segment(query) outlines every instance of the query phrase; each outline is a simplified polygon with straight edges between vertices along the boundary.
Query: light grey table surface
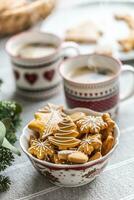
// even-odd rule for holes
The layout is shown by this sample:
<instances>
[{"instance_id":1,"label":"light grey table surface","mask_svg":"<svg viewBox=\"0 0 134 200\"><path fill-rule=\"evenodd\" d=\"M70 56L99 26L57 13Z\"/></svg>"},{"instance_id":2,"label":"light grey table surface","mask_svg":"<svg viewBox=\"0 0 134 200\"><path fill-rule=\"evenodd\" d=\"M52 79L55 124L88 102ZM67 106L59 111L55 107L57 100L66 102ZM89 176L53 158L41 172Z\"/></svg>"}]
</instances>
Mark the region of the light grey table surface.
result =
<instances>
[{"instance_id":1,"label":"light grey table surface","mask_svg":"<svg viewBox=\"0 0 134 200\"><path fill-rule=\"evenodd\" d=\"M124 103L120 103L120 109L118 118L117 122L121 130L120 144L112 158L108 166L104 172L94 181L90 184L81 187L75 188L62 188L55 186L52 184L35 170L23 152L21 157L16 157L14 164L5 171L5 175L9 175L11 179L12 183L10 190L0 195L0 200L14 200L18 199L25 200L33 199L42 200L46 199L47 200L77 200L121 200L119 199L127 200L134 199L134 98L132 98ZM4 82L0 94L0 98L3 99L15 100L22 104L23 108L22 121L22 126L17 134L19 139L19 137L25 124L32 118L35 111L39 108L46 104L48 101L55 104L61 104L65 105L64 96L62 91L56 96L48 100L40 102L29 102L24 100L20 98L15 95L15 86L13 77L12 70L8 57L3 49L5 44L4 40L0 42L1 49L0 54L0 78L2 78ZM19 146L19 143L16 144Z\"/></svg>"},{"instance_id":2,"label":"light grey table surface","mask_svg":"<svg viewBox=\"0 0 134 200\"><path fill-rule=\"evenodd\" d=\"M21 157L16 157L14 164L5 171L4 174L10 176L12 183L9 191L4 193L0 194L0 200L31 200L29 199L38 200L134 200L134 98L132 98L126 102L120 104L120 108L118 117L117 122L120 128L121 132L120 142L117 149L104 172L95 180L91 183L81 187L75 188L65 188L56 186L51 183L44 177L37 172L32 166L30 162L23 152ZM56 96L50 99L39 102L33 102L27 101L15 95L15 86L12 71L11 65L7 55L4 49L6 39L0 41L0 78L2 78L4 82L0 94L0 99L15 100L22 104L23 108L22 119L22 125L20 129L17 134L18 139L22 131L22 129L29 120L33 118L33 115L36 110L44 105L48 102L56 104L61 104L66 106L63 91L62 91ZM125 90L125 87L129 87L129 84L125 84L123 90ZM20 149L19 142L18 141L17 145ZM125 83L129 83L127 79L126 79Z\"/></svg>"}]
</instances>

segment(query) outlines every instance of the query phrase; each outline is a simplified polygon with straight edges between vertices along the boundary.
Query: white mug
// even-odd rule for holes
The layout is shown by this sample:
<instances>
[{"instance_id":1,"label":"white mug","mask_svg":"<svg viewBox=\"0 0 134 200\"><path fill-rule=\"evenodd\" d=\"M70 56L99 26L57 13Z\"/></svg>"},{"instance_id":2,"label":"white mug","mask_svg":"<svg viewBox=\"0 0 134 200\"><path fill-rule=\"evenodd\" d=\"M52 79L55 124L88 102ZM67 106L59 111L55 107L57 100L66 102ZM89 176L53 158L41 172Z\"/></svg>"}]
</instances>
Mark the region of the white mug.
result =
<instances>
[{"instance_id":1,"label":"white mug","mask_svg":"<svg viewBox=\"0 0 134 200\"><path fill-rule=\"evenodd\" d=\"M114 58L107 56L96 54L88 54L86 55L79 55L75 57L71 58L68 59L63 62L60 67L60 73L63 79L64 83L64 89L65 93L66 101L69 107L73 108L78 107L84 107L100 112L108 112L113 116L111 117L115 117L118 111L118 106L120 101L123 101L131 97L134 93L134 84L131 90L130 88L128 95L127 93L123 98L120 98L120 88L119 79L121 74L124 73L128 72L133 74L134 76L134 69L132 66L124 65L118 60ZM70 70L75 69L82 67L87 66L87 63L90 66L96 66L102 68L102 67L107 68L113 71L113 74L108 80L97 82L94 80L91 84L90 82L88 83L76 81L72 78L69 77L70 71ZM128 83L125 87L130 87Z\"/></svg>"},{"instance_id":2,"label":"white mug","mask_svg":"<svg viewBox=\"0 0 134 200\"><path fill-rule=\"evenodd\" d=\"M65 54L65 50L71 48L75 50L75 54L79 54L78 45L74 43L70 42L64 42L57 36L53 34L41 32L37 32L29 31L28 32L24 32L15 36L14 36L10 39L8 41L6 45L6 49L10 57L12 64L16 82L16 88L18 93L25 97L29 97L31 99L42 99L47 98L58 92L59 86L61 80L58 72L58 68ZM55 46L55 48L54 53L50 54L47 56L40 57L34 58L28 58L17 54L17 50L23 45L26 45L30 43L38 43L49 44Z\"/></svg>"}]
</instances>

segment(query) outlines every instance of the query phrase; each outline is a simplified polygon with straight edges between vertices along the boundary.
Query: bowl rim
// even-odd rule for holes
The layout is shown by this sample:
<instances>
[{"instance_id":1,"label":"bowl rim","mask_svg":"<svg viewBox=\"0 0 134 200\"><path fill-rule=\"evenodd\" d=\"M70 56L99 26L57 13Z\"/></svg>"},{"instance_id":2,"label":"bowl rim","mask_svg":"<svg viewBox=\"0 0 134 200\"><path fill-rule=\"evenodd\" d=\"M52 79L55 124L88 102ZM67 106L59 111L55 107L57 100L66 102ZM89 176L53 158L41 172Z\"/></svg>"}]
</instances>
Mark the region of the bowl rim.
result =
<instances>
[{"instance_id":1,"label":"bowl rim","mask_svg":"<svg viewBox=\"0 0 134 200\"><path fill-rule=\"evenodd\" d=\"M25 137L26 130L30 129L28 128L28 124L24 127L21 135L19 140L20 144L21 147L24 153L31 159L41 164L43 164L48 167L57 168L68 169L84 167L89 167L95 165L100 162L102 162L108 159L109 156L114 152L117 147L119 143L120 131L118 126L115 122L115 126L116 134L115 143L113 147L106 155L101 157L101 158L91 161L88 162L83 164L76 164L72 165L66 164L57 164L45 161L46 160L40 160L29 153L24 146L22 141L23 137ZM84 111L87 112L87 111L90 112L90 110L92 114L97 114L99 116L103 115L101 114L103 113L99 113L86 108L82 108L78 107L80 108L69 109L65 109L65 111L70 111L72 114L73 110L74 112L80 110L84 110L83 113Z\"/></svg>"}]
</instances>

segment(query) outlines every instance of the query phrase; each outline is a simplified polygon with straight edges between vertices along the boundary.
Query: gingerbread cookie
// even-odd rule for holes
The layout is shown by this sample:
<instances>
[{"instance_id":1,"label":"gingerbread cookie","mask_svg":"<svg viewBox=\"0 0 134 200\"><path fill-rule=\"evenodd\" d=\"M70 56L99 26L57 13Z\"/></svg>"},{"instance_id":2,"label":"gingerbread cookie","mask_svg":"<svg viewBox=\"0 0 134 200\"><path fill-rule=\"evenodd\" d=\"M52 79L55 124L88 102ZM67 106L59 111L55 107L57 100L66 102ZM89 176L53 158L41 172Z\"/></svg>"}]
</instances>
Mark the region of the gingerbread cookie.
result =
<instances>
[{"instance_id":1,"label":"gingerbread cookie","mask_svg":"<svg viewBox=\"0 0 134 200\"><path fill-rule=\"evenodd\" d=\"M96 134L94 133L99 133L99 132L107 127L107 123L104 122L101 116L87 116L85 117L84 117L81 119L76 122L78 123L76 123L79 128L81 134L82 133L89 134L89 133Z\"/></svg>"},{"instance_id":2,"label":"gingerbread cookie","mask_svg":"<svg viewBox=\"0 0 134 200\"><path fill-rule=\"evenodd\" d=\"M78 146L78 145L80 142L80 140L76 138L79 134L78 130L77 132L77 128L76 126L69 116L67 116L67 117L63 119L63 121L58 124L59 128L59 129L55 134L54 132L54 136L52 136L48 137L48 138L50 142L51 143L56 146L60 149L66 149Z\"/></svg>"},{"instance_id":3,"label":"gingerbread cookie","mask_svg":"<svg viewBox=\"0 0 134 200\"><path fill-rule=\"evenodd\" d=\"M89 161L92 161L98 159L102 157L101 152L97 152L92 156L90 157Z\"/></svg>"},{"instance_id":4,"label":"gingerbread cookie","mask_svg":"<svg viewBox=\"0 0 134 200\"><path fill-rule=\"evenodd\" d=\"M33 120L28 124L28 128L36 132L37 132L42 136L43 133L45 129L45 123L43 121L39 120Z\"/></svg>"},{"instance_id":5,"label":"gingerbread cookie","mask_svg":"<svg viewBox=\"0 0 134 200\"><path fill-rule=\"evenodd\" d=\"M66 164L65 160L63 160L59 159L58 154L54 154L51 158L51 162L52 162L56 164Z\"/></svg>"},{"instance_id":6,"label":"gingerbread cookie","mask_svg":"<svg viewBox=\"0 0 134 200\"><path fill-rule=\"evenodd\" d=\"M82 139L79 147L78 150L83 152L88 155L90 155L94 150L98 150L100 149L102 145L101 138L100 134L97 134L93 135L87 135Z\"/></svg>"},{"instance_id":7,"label":"gingerbread cookie","mask_svg":"<svg viewBox=\"0 0 134 200\"><path fill-rule=\"evenodd\" d=\"M102 117L103 119L108 125L108 127L104 130L102 132L102 139L105 140L109 135L112 136L113 136L113 134L115 126L115 122L111 119L109 114L107 113L105 113L105 115L104 113Z\"/></svg>"},{"instance_id":8,"label":"gingerbread cookie","mask_svg":"<svg viewBox=\"0 0 134 200\"><path fill-rule=\"evenodd\" d=\"M32 141L30 148L29 147L28 152L37 157L38 159L43 160L47 158L48 156L52 156L54 154L54 150L52 146L49 142L50 141L45 140L47 141L43 141L35 139L36 140Z\"/></svg>"},{"instance_id":9,"label":"gingerbread cookie","mask_svg":"<svg viewBox=\"0 0 134 200\"><path fill-rule=\"evenodd\" d=\"M129 35L127 35L129 36L123 39L118 40L119 45L120 43L121 49L122 51L127 52L128 52L134 49L134 31L131 31Z\"/></svg>"},{"instance_id":10,"label":"gingerbread cookie","mask_svg":"<svg viewBox=\"0 0 134 200\"><path fill-rule=\"evenodd\" d=\"M71 163L75 163L78 164L76 163L82 164L87 162L88 160L88 156L85 154L81 152L77 151L75 152L74 152L68 155L68 161L73 162Z\"/></svg>"},{"instance_id":11,"label":"gingerbread cookie","mask_svg":"<svg viewBox=\"0 0 134 200\"><path fill-rule=\"evenodd\" d=\"M35 119L38 120L44 121L45 123L46 124L49 119L51 113L46 113L36 112L34 115Z\"/></svg>"},{"instance_id":12,"label":"gingerbread cookie","mask_svg":"<svg viewBox=\"0 0 134 200\"><path fill-rule=\"evenodd\" d=\"M33 142L38 139L37 138L35 135L31 135L29 141L29 145L32 146Z\"/></svg>"},{"instance_id":13,"label":"gingerbread cookie","mask_svg":"<svg viewBox=\"0 0 134 200\"><path fill-rule=\"evenodd\" d=\"M67 162L68 158L68 155L74 153L76 151L74 150L61 150L63 151L59 151L58 154L58 158L61 160L66 160Z\"/></svg>"},{"instance_id":14,"label":"gingerbread cookie","mask_svg":"<svg viewBox=\"0 0 134 200\"><path fill-rule=\"evenodd\" d=\"M112 148L114 145L114 137L110 135L109 135L103 143L102 146L102 151L101 151L103 156L107 154Z\"/></svg>"},{"instance_id":15,"label":"gingerbread cookie","mask_svg":"<svg viewBox=\"0 0 134 200\"><path fill-rule=\"evenodd\" d=\"M35 120L31 121L28 126L31 129L40 133L41 140L47 138L47 136L51 135L58 130L58 124L61 120L62 122L63 117L65 117L65 115L62 110L62 107L53 105L54 104L49 104L42 109L41 109L36 113L35 114Z\"/></svg>"},{"instance_id":16,"label":"gingerbread cookie","mask_svg":"<svg viewBox=\"0 0 134 200\"><path fill-rule=\"evenodd\" d=\"M80 43L97 43L97 42L101 36L102 34L102 33L98 27L97 25L90 21L89 21L82 23L77 26L66 31L65 38L66 41L72 41Z\"/></svg>"},{"instance_id":17,"label":"gingerbread cookie","mask_svg":"<svg viewBox=\"0 0 134 200\"><path fill-rule=\"evenodd\" d=\"M45 107L38 110L39 112L44 113L51 113L57 111L59 114L59 112L63 112L63 107L62 106L58 106L50 103L48 103Z\"/></svg>"},{"instance_id":18,"label":"gingerbread cookie","mask_svg":"<svg viewBox=\"0 0 134 200\"><path fill-rule=\"evenodd\" d=\"M126 22L126 24L127 24L129 28L133 30L134 28L134 17L131 15L128 14L124 14L120 15L122 14L117 14L114 16L116 20L120 20Z\"/></svg>"},{"instance_id":19,"label":"gingerbread cookie","mask_svg":"<svg viewBox=\"0 0 134 200\"><path fill-rule=\"evenodd\" d=\"M107 123L109 127L114 128L115 127L115 123L111 118L109 114L110 113L104 113L102 116L102 117L105 123L106 122Z\"/></svg>"},{"instance_id":20,"label":"gingerbread cookie","mask_svg":"<svg viewBox=\"0 0 134 200\"><path fill-rule=\"evenodd\" d=\"M68 116L70 116L70 117L73 121L74 122L75 122L82 118L86 116L86 114L82 112L76 112L74 113Z\"/></svg>"},{"instance_id":21,"label":"gingerbread cookie","mask_svg":"<svg viewBox=\"0 0 134 200\"><path fill-rule=\"evenodd\" d=\"M120 43L121 49L122 51L127 52L128 52L134 49L134 17L132 15L126 14L122 14L124 15L115 15L115 19L117 20L121 20L125 22L128 26L130 31L129 35L125 38L121 39L118 40L119 45Z\"/></svg>"},{"instance_id":22,"label":"gingerbread cookie","mask_svg":"<svg viewBox=\"0 0 134 200\"><path fill-rule=\"evenodd\" d=\"M88 157L87 155L83 153L78 151L68 150L63 150L58 152L58 156L59 162L67 162L65 163L69 162L72 163L76 163L76 164L78 163L83 164L81 163L86 163L88 161Z\"/></svg>"}]
</instances>

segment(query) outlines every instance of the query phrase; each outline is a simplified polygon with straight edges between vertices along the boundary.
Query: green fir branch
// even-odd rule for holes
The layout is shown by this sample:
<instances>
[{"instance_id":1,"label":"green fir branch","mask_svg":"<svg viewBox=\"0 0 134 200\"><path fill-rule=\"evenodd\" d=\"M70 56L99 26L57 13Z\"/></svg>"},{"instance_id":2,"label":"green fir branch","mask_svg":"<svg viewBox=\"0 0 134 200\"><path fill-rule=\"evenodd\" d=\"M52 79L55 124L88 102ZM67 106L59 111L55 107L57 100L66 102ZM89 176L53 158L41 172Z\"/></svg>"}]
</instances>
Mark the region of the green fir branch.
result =
<instances>
[{"instance_id":1,"label":"green fir branch","mask_svg":"<svg viewBox=\"0 0 134 200\"><path fill-rule=\"evenodd\" d=\"M8 190L10 186L11 182L9 178L10 177L6 177L2 175L0 175L0 192L3 192Z\"/></svg>"},{"instance_id":2,"label":"green fir branch","mask_svg":"<svg viewBox=\"0 0 134 200\"><path fill-rule=\"evenodd\" d=\"M8 149L4 147L0 147L0 172L5 170L8 166L11 166L13 161L14 161L14 157L11 151Z\"/></svg>"},{"instance_id":3,"label":"green fir branch","mask_svg":"<svg viewBox=\"0 0 134 200\"><path fill-rule=\"evenodd\" d=\"M6 126L2 126L2 123L1 124L1 135L0 139L1 143L0 148L0 172L4 171L8 166L12 165L13 160L14 162L14 156L10 150L11 148L13 152L18 154L19 156L19 151L14 147L10 144L13 144L17 141L15 132L16 134L17 129L20 125L21 120L20 119L20 115L22 110L20 105L14 102L8 101L0 101L0 120ZM11 182L9 178L2 175L0 175L0 192L3 192L9 189ZM2 128L3 127L5 127L5 130ZM0 83L1 85L1 81Z\"/></svg>"},{"instance_id":4,"label":"green fir branch","mask_svg":"<svg viewBox=\"0 0 134 200\"><path fill-rule=\"evenodd\" d=\"M9 142L13 144L15 143L17 139L16 140L16 136L15 134L17 130L17 129L20 125L21 120L20 119L20 114L22 111L22 109L20 105L14 102L8 101L0 101L0 119L4 124L6 127L6 137Z\"/></svg>"}]
</instances>

